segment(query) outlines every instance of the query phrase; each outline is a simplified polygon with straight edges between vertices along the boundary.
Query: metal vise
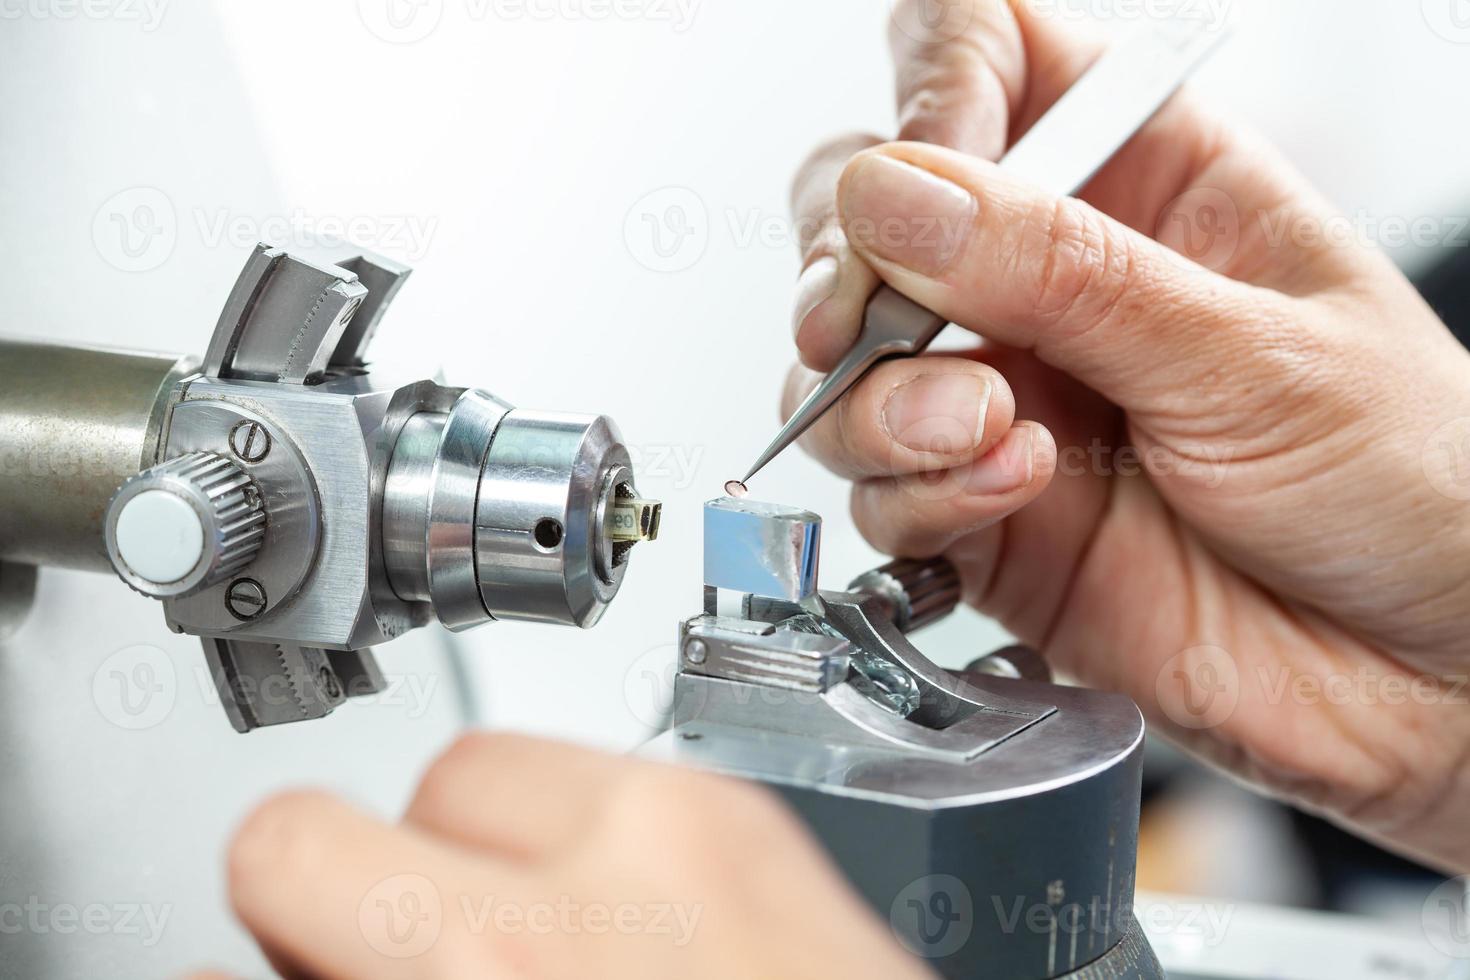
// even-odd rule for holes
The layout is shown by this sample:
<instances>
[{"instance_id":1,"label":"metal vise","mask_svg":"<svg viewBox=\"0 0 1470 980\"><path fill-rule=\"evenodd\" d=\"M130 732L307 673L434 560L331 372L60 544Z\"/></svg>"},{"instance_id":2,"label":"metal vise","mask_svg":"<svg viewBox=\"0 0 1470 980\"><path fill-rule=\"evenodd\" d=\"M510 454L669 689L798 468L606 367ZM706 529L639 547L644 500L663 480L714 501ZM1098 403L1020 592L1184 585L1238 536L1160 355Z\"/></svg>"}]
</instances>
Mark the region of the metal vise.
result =
<instances>
[{"instance_id":1,"label":"metal vise","mask_svg":"<svg viewBox=\"0 0 1470 980\"><path fill-rule=\"evenodd\" d=\"M921 655L905 635L952 612L959 597L958 576L948 562L898 562L861 577L845 592L817 591L821 518L789 508L723 498L705 505L705 613L681 624L672 727L645 747L644 755L764 782L785 795L905 946L950 978L1163 978L1132 914L1144 728L1138 709L1126 697L1047 683L1040 660L1017 650L981 659L961 673L943 670Z\"/></svg>"}]
</instances>

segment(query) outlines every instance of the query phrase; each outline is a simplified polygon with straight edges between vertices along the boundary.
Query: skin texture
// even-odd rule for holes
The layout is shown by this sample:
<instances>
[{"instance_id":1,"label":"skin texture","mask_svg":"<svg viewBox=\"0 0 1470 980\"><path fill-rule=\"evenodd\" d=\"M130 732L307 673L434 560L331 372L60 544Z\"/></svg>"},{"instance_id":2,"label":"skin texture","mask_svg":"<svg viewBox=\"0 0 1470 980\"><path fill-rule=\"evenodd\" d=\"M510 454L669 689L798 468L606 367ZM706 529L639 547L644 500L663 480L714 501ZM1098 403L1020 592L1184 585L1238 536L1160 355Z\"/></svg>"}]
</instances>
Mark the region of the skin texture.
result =
<instances>
[{"instance_id":1,"label":"skin texture","mask_svg":"<svg viewBox=\"0 0 1470 980\"><path fill-rule=\"evenodd\" d=\"M1470 358L1382 255L1320 236L1332 212L1271 149L1180 96L1076 200L1047 198L992 166L1094 59L1098 49L1029 12L1023 0L956 0L940 37L926 36L917 3L900 3L893 17L901 142L847 136L819 148L798 177L793 203L807 238L794 318L801 361L787 389L787 412L854 340L867 297L884 281L974 333L974 349L881 366L806 437L805 448L854 485L853 515L876 546L903 557L946 555L962 570L967 599L1085 683L1130 694L1156 730L1252 784L1452 873L1470 870L1463 813L1470 798L1470 695L1464 685L1470 618ZM845 884L795 818L766 793L744 784L529 739L472 735L432 766L402 824L393 827L320 793L292 793L267 802L242 826L229 855L234 908L285 977L710 978L925 977ZM537 931L531 911L569 902L580 909L668 908L673 926L620 932L574 914ZM508 906L527 916L520 926L495 926L494 908ZM426 931L401 931L413 912L428 912Z\"/></svg>"},{"instance_id":2,"label":"skin texture","mask_svg":"<svg viewBox=\"0 0 1470 980\"><path fill-rule=\"evenodd\" d=\"M1156 731L1258 787L1448 872L1470 869L1463 812L1470 799L1470 642L1470 479L1470 357L1381 253L1328 234L1334 213L1271 148L1180 95L1074 200L1049 198L992 166L1095 58L1095 49L1017 2L970 0L963 33L939 39L894 27L902 141L849 136L818 149L795 184L797 216L810 229L795 328L802 363L787 386L787 413L855 337L865 299L882 280L982 338L971 351L883 365L806 438L805 448L854 485L852 508L859 527L878 548L907 558L946 555L961 569L968 599L1080 681L1131 695ZM965 376L990 393L985 427L973 444L959 438L976 405L928 398L928 428L905 408L893 425L895 395L936 376Z\"/></svg>"},{"instance_id":3,"label":"skin texture","mask_svg":"<svg viewBox=\"0 0 1470 980\"><path fill-rule=\"evenodd\" d=\"M400 825L388 824L323 793L294 792L269 800L245 821L229 850L229 886L234 908L283 977L342 980L454 977L518 980L688 980L806 979L846 976L917 980L929 976L847 886L794 815L763 790L735 781L523 737L473 734L462 738L429 769Z\"/></svg>"}]
</instances>

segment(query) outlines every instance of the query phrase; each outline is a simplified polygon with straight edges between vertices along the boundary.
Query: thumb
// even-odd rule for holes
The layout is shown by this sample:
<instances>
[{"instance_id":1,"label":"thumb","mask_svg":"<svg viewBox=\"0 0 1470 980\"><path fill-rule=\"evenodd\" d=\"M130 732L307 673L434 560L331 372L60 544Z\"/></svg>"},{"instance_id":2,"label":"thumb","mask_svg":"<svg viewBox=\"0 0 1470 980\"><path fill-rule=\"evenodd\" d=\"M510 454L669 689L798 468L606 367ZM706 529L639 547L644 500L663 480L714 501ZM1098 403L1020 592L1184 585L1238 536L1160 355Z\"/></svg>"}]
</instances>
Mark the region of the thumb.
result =
<instances>
[{"instance_id":1,"label":"thumb","mask_svg":"<svg viewBox=\"0 0 1470 980\"><path fill-rule=\"evenodd\" d=\"M994 164L938 147L904 143L874 148L855 157L843 174L838 193L840 216L850 245L893 287L955 323L1007 346L1027 349L1125 407L1143 408L1138 402L1206 372L1218 373L1222 349L1239 349L1240 331L1284 319L1265 308L1286 302L1283 296L1222 277L1194 264L1076 199L1053 197L1001 172Z\"/></svg>"}]
</instances>

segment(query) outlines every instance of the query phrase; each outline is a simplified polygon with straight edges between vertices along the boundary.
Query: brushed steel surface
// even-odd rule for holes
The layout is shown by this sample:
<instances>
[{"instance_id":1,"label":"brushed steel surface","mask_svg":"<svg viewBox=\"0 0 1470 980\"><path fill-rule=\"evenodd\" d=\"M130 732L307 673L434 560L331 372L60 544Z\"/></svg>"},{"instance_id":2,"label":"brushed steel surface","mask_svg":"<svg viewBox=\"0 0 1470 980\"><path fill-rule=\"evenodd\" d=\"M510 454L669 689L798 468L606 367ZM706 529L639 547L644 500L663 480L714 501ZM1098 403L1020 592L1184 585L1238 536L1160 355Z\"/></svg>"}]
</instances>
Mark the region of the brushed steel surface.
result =
<instances>
[{"instance_id":1,"label":"brushed steel surface","mask_svg":"<svg viewBox=\"0 0 1470 980\"><path fill-rule=\"evenodd\" d=\"M122 482L154 462L165 402L179 380L195 370L196 360L177 356L0 339L0 518L0 559L24 564L46 565L101 572L112 571L103 536L103 519L109 501Z\"/></svg>"}]
</instances>

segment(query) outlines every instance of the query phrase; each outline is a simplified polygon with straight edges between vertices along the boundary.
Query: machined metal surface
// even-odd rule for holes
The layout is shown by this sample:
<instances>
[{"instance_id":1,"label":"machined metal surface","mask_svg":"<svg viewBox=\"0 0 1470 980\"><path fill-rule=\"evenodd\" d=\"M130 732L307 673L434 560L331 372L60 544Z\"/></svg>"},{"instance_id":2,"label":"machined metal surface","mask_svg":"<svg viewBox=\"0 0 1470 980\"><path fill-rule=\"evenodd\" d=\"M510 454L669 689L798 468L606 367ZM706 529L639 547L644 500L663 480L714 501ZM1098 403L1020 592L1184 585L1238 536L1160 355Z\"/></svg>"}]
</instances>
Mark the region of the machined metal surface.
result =
<instances>
[{"instance_id":1,"label":"machined metal surface","mask_svg":"<svg viewBox=\"0 0 1470 980\"><path fill-rule=\"evenodd\" d=\"M204 373L217 377L299 384L323 375L330 365L360 365L362 351L384 310L408 274L407 269L347 247L318 250L314 258L264 245L257 246L226 303L205 359ZM360 279L358 268L370 273L374 291ZM362 325L349 329L360 312L365 316Z\"/></svg>"},{"instance_id":2,"label":"machined metal surface","mask_svg":"<svg viewBox=\"0 0 1470 980\"><path fill-rule=\"evenodd\" d=\"M1144 728L1137 706L1122 696L976 673L956 674L937 667L905 635L953 604L958 582L946 561L891 565L879 575L861 576L857 592L818 592L803 601L745 593L736 617L710 607L681 626L671 729L644 748L644 755L766 783L786 797L903 944L946 977L961 978L1162 977L1131 916ZM737 508L750 520L767 523L766 536L786 540L791 509L742 503L707 510L707 514ZM804 551L788 549L762 566L759 583L792 581ZM721 571L719 554L707 559L706 583L747 580ZM937 601L924 616L914 616L915 594ZM761 541L761 531L743 528L740 537Z\"/></svg>"},{"instance_id":3,"label":"machined metal surface","mask_svg":"<svg viewBox=\"0 0 1470 980\"><path fill-rule=\"evenodd\" d=\"M455 404L444 425L428 503L428 530L425 553L427 585L441 624L454 631L485 623L491 618L482 601L476 570L476 504L479 496L482 466L491 441L510 407L480 392L466 392Z\"/></svg>"},{"instance_id":4,"label":"machined metal surface","mask_svg":"<svg viewBox=\"0 0 1470 980\"><path fill-rule=\"evenodd\" d=\"M485 392L397 378L366 363L365 349L409 269L347 245L314 247L304 255L261 244L251 253L226 302L203 363L174 358L2 342L0 352L0 560L101 570L112 565L136 590L162 599L170 628L199 636L230 722L240 731L327 714L344 699L382 684L370 647L437 619L456 631L500 618L591 626L618 593L632 547L657 536L661 505L637 494L628 450L608 418L518 411ZM21 597L34 579L21 564L5 564L2 596Z\"/></svg>"},{"instance_id":5,"label":"machined metal surface","mask_svg":"<svg viewBox=\"0 0 1470 980\"><path fill-rule=\"evenodd\" d=\"M0 339L0 502L0 561L110 573L111 569L103 537L103 519L109 501L123 481L154 463L166 404L180 381L198 365L194 358Z\"/></svg>"},{"instance_id":6,"label":"machined metal surface","mask_svg":"<svg viewBox=\"0 0 1470 980\"><path fill-rule=\"evenodd\" d=\"M606 418L516 410L510 413L499 427L485 459L475 517L475 562L481 595L491 615L500 618L583 626L595 625L621 587L631 543L614 541L611 524L618 496L634 497L631 456L616 426Z\"/></svg>"}]
</instances>

